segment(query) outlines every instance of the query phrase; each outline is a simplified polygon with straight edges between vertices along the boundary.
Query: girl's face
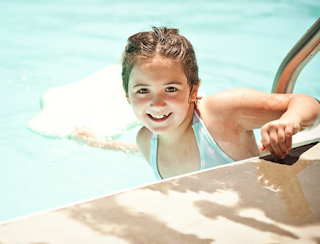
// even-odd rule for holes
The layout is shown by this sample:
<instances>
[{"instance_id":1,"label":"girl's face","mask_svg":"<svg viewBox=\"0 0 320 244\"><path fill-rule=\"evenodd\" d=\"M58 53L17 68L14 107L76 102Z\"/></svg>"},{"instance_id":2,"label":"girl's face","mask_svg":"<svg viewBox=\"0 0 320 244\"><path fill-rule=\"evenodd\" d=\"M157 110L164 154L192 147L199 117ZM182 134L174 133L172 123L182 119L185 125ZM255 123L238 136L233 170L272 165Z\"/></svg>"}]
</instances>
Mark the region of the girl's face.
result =
<instances>
[{"instance_id":1,"label":"girl's face","mask_svg":"<svg viewBox=\"0 0 320 244\"><path fill-rule=\"evenodd\" d=\"M127 98L129 103L132 105L133 111L140 122L144 124L148 129L157 134L161 134L169 132L175 129L185 121L187 117L193 114L193 106L191 106L190 102L195 100L197 93L197 89L194 90L189 98L190 88L181 63L166 59L157 58L134 66L129 77L128 92Z\"/></svg>"}]
</instances>

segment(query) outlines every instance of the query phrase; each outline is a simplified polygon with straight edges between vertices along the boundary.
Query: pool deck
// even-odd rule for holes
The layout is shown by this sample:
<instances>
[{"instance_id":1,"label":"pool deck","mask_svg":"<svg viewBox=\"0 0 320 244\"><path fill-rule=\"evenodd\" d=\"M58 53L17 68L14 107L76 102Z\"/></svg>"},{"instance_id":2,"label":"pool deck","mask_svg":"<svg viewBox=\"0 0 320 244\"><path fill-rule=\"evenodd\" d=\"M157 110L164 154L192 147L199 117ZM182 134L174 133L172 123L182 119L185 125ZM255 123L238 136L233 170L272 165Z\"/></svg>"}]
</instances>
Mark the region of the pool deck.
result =
<instances>
[{"instance_id":1,"label":"pool deck","mask_svg":"<svg viewBox=\"0 0 320 244\"><path fill-rule=\"evenodd\" d=\"M292 150L284 160L280 160L273 156L269 155L259 158L254 158L234 163L229 165L170 179L157 183L133 189L60 209L39 214L0 224L0 244L39 243L66 243L71 244L92 243L96 244L105 243L208 243L320 243L320 143L313 143Z\"/></svg>"}]
</instances>

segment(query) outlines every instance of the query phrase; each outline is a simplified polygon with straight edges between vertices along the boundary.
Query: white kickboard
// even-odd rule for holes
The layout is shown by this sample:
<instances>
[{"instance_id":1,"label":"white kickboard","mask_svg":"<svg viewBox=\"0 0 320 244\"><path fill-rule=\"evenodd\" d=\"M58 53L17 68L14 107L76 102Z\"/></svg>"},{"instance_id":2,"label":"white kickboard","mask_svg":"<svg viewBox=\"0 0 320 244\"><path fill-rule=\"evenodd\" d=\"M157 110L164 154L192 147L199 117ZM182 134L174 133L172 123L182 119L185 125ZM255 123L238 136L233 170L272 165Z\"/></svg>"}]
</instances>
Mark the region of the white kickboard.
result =
<instances>
[{"instance_id":1,"label":"white kickboard","mask_svg":"<svg viewBox=\"0 0 320 244\"><path fill-rule=\"evenodd\" d=\"M300 132L293 136L292 143L293 143L293 147L297 147L311 143L320 141L320 126L319 124L316 128L306 131L304 131Z\"/></svg>"},{"instance_id":2,"label":"white kickboard","mask_svg":"<svg viewBox=\"0 0 320 244\"><path fill-rule=\"evenodd\" d=\"M98 137L109 137L114 138L121 134L125 131L136 126L138 122L132 111L131 106L126 102L125 93L122 87L121 72L121 65L110 65L94 74L78 82L53 88L43 93L41 100L42 111L34 118L29 122L28 127L31 130L45 136L62 138L69 137L74 127L84 125L89 126Z\"/></svg>"}]
</instances>

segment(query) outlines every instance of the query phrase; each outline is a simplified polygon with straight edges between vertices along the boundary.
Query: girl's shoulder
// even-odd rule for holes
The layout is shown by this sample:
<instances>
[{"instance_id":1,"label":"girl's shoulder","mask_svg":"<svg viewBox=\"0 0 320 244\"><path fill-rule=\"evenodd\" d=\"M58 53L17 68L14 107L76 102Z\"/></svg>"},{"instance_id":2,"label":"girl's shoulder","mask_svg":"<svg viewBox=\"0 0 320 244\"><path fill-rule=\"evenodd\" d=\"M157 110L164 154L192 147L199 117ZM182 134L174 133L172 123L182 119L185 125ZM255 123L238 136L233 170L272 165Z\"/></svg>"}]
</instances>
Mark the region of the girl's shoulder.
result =
<instances>
[{"instance_id":1,"label":"girl's shoulder","mask_svg":"<svg viewBox=\"0 0 320 244\"><path fill-rule=\"evenodd\" d=\"M225 113L225 111L232 111L244 107L249 105L247 104L254 105L253 101L256 101L256 98L264 99L268 99L269 94L254 90L245 88L237 88L235 89L227 90L210 95L201 99L201 103L203 104L203 109L207 109L211 112L221 112Z\"/></svg>"},{"instance_id":2,"label":"girl's shoulder","mask_svg":"<svg viewBox=\"0 0 320 244\"><path fill-rule=\"evenodd\" d=\"M153 133L147 128L144 125L139 131L137 134L136 138L136 142L140 151L146 159L150 165L150 141L152 137Z\"/></svg>"},{"instance_id":3,"label":"girl's shoulder","mask_svg":"<svg viewBox=\"0 0 320 244\"><path fill-rule=\"evenodd\" d=\"M233 100L235 96L235 93L237 93L240 91L232 90L226 90L228 91L224 91L212 94L213 95L205 96L200 98L198 107L202 113L207 113L207 112L211 114L216 112L219 113L219 111L226 111L226 109L230 109L230 105Z\"/></svg>"},{"instance_id":4,"label":"girl's shoulder","mask_svg":"<svg viewBox=\"0 0 320 244\"><path fill-rule=\"evenodd\" d=\"M256 93L249 89L236 88L238 89L233 89L220 92L201 98L199 103L197 107L200 113L200 117L201 117L203 121L214 121L222 123L228 123L236 120L240 113L239 112L244 108L241 108L248 105L243 100L251 100L247 98ZM250 103L252 104L252 100Z\"/></svg>"},{"instance_id":5,"label":"girl's shoulder","mask_svg":"<svg viewBox=\"0 0 320 244\"><path fill-rule=\"evenodd\" d=\"M218 92L205 97L206 99L215 102L226 102L230 101L230 99L241 96L242 95L250 91L254 91L249 89L243 88L234 88L236 89L232 89Z\"/></svg>"}]
</instances>

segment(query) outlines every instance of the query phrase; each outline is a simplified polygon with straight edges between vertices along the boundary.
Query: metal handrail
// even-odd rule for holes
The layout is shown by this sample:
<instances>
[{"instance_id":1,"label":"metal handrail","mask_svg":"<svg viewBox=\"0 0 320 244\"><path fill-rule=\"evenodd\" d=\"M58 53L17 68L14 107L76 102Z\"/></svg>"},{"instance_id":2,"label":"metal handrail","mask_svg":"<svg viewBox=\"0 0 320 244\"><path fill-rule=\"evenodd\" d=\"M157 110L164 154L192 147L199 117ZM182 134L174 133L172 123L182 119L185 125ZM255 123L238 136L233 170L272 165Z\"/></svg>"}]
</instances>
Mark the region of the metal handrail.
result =
<instances>
[{"instance_id":1,"label":"metal handrail","mask_svg":"<svg viewBox=\"0 0 320 244\"><path fill-rule=\"evenodd\" d=\"M313 25L297 43L291 50L284 59L279 68L276 74L273 85L272 89L272 93L292 93L297 78L301 71L305 66L317 53L320 49L320 17Z\"/></svg>"}]
</instances>

